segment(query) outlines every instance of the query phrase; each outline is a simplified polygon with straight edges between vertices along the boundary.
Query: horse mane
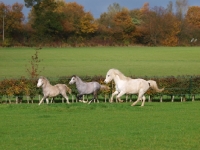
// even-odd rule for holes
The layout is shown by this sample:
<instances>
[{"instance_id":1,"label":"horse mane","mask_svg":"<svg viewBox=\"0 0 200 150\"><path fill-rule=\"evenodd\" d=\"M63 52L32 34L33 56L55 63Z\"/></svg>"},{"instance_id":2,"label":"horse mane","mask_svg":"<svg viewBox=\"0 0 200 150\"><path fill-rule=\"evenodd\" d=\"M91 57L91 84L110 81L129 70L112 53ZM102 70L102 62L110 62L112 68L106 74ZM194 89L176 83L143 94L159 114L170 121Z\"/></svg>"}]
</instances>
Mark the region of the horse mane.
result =
<instances>
[{"instance_id":1,"label":"horse mane","mask_svg":"<svg viewBox=\"0 0 200 150\"><path fill-rule=\"evenodd\" d=\"M117 74L121 80L130 80L132 78L128 77L127 77L121 72L117 69L112 69L112 70L116 76Z\"/></svg>"},{"instance_id":2,"label":"horse mane","mask_svg":"<svg viewBox=\"0 0 200 150\"><path fill-rule=\"evenodd\" d=\"M46 83L50 84L49 80L45 77L44 76L40 76L39 79L43 79L45 82Z\"/></svg>"},{"instance_id":3,"label":"horse mane","mask_svg":"<svg viewBox=\"0 0 200 150\"><path fill-rule=\"evenodd\" d=\"M74 77L78 79L79 81L83 82L79 76L75 75L71 76Z\"/></svg>"}]
</instances>

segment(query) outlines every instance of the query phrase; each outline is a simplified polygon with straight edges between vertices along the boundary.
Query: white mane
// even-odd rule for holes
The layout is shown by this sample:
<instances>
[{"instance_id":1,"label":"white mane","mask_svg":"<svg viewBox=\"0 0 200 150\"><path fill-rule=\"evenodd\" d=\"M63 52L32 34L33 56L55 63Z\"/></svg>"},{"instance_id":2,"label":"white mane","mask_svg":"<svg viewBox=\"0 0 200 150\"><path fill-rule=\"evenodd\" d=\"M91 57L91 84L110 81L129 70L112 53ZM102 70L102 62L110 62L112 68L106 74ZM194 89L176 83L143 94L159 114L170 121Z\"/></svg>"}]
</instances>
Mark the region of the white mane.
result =
<instances>
[{"instance_id":1,"label":"white mane","mask_svg":"<svg viewBox=\"0 0 200 150\"><path fill-rule=\"evenodd\" d=\"M130 80L132 78L128 77L127 77L117 69L110 69L110 71L114 73L116 75L118 75L121 80Z\"/></svg>"},{"instance_id":2,"label":"white mane","mask_svg":"<svg viewBox=\"0 0 200 150\"><path fill-rule=\"evenodd\" d=\"M38 78L43 80L45 84L50 84L49 80L46 78L42 76L41 76Z\"/></svg>"}]
</instances>

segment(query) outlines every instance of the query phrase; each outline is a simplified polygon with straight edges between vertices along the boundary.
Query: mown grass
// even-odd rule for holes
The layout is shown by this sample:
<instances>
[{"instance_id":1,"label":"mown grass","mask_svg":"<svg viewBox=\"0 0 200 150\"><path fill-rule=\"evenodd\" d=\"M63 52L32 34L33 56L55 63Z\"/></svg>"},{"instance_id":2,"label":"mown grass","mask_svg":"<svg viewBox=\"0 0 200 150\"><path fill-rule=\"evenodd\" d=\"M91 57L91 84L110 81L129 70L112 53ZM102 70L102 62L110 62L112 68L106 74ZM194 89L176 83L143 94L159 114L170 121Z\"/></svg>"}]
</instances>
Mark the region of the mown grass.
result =
<instances>
[{"instance_id":1,"label":"mown grass","mask_svg":"<svg viewBox=\"0 0 200 150\"><path fill-rule=\"evenodd\" d=\"M99 75L105 76L106 72L111 68L116 68L122 71L126 76L134 75L140 77L146 76L150 76L191 75L195 75L199 74L200 66L200 61L199 56L200 54L199 47L91 47L87 48L86 47L82 48L42 48L39 53L39 58L43 61L39 64L40 70L44 69L40 74L48 77L69 76L75 74L81 76L90 75L88 76ZM30 67L30 61L35 52L35 48L0 48L0 68L1 66L0 78L11 77L17 78L15 77L27 76L26 68Z\"/></svg>"},{"instance_id":2,"label":"mown grass","mask_svg":"<svg viewBox=\"0 0 200 150\"><path fill-rule=\"evenodd\" d=\"M164 150L171 149L180 149L184 150L193 149L199 149L200 129L200 121L199 117L200 109L200 102L170 103L146 103L146 107L139 107L139 105L131 108L130 103L119 104L115 103L111 104L107 103L91 104L91 105L79 103L69 104L54 104L48 105L44 104L40 106L36 104L4 105L0 105L0 149L27 149L31 150L42 149L77 149L81 150L106 149L110 150L133 149L153 149L160 149Z\"/></svg>"}]
</instances>

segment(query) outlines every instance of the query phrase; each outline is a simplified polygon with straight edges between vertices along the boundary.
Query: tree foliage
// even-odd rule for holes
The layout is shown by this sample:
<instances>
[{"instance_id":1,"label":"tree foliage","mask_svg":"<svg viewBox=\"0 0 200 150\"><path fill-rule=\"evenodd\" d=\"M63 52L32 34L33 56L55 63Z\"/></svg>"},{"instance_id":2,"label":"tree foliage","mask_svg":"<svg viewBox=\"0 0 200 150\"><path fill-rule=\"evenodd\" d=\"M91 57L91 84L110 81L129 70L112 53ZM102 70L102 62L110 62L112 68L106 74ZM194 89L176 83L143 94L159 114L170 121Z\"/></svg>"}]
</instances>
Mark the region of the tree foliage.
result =
<instances>
[{"instance_id":1,"label":"tree foliage","mask_svg":"<svg viewBox=\"0 0 200 150\"><path fill-rule=\"evenodd\" d=\"M200 6L191 6L193 7L189 7L189 8L186 15L186 19L189 24L195 27L200 28Z\"/></svg>"},{"instance_id":2,"label":"tree foliage","mask_svg":"<svg viewBox=\"0 0 200 150\"><path fill-rule=\"evenodd\" d=\"M190 41L194 38L199 39L200 35L199 6L194 6L188 7L188 0L176 0L174 4L171 0L165 8L156 6L151 9L148 2L146 3L140 8L130 10L115 3L109 5L107 11L102 13L99 18L94 18L91 12L86 12L83 6L75 2L67 2L63 0L24 0L25 6L31 8L27 22L24 22L24 16L22 12L23 6L22 4L16 3L12 5L6 5L1 2L0 5L0 15L4 17L4 26L6 41L0 43L3 46L23 45L26 46L37 46L41 45L50 46L69 45L73 46L96 45L132 45L139 44L143 45L160 46L158 45L167 46L192 45ZM0 30L3 31L3 22L0 18ZM196 41L195 45L200 45L199 40L194 40Z\"/></svg>"}]
</instances>

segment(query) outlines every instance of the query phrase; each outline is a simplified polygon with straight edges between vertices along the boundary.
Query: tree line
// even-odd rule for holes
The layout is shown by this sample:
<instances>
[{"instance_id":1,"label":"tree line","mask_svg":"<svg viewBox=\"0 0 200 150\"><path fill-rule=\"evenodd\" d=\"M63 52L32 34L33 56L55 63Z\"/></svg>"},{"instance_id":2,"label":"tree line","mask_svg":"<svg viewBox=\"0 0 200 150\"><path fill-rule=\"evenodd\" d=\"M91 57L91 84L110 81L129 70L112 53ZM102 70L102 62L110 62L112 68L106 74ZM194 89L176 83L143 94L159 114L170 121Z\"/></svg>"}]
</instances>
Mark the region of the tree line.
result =
<instances>
[{"instance_id":1,"label":"tree line","mask_svg":"<svg viewBox=\"0 0 200 150\"><path fill-rule=\"evenodd\" d=\"M63 47L68 46L124 46L133 45L156 46L183 46L200 45L198 41L200 34L200 6L188 6L187 0L176 0L175 4L170 0L166 8L157 6L150 8L149 3L146 3L140 8L130 10L121 6L117 3L114 3L108 7L107 12L102 13L99 18L95 18L91 13L85 11L83 6L75 2L66 2L62 0L24 0L25 6L31 9L28 15L28 20L24 20L25 18L22 12L23 4L15 3L12 5L5 5L2 1L0 4L0 29L0 46L52 46L56 47L61 46Z\"/></svg>"}]
</instances>

